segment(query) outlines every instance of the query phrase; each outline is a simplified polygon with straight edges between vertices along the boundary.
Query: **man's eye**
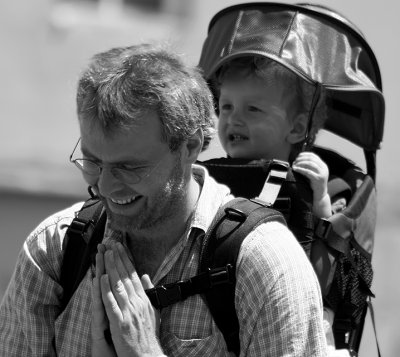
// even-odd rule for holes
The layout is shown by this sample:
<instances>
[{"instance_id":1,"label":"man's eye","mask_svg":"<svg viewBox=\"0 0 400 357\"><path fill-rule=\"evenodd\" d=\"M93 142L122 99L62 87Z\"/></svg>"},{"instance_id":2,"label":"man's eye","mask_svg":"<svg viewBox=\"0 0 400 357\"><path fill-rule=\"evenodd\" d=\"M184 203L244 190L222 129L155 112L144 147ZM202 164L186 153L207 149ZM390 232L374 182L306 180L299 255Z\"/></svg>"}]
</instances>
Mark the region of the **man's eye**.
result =
<instances>
[{"instance_id":1,"label":"man's eye","mask_svg":"<svg viewBox=\"0 0 400 357\"><path fill-rule=\"evenodd\" d=\"M136 166L125 164L121 165L119 165L118 168L122 170L127 171L138 173L140 173L146 171L148 168L148 166Z\"/></svg>"},{"instance_id":2,"label":"man's eye","mask_svg":"<svg viewBox=\"0 0 400 357\"><path fill-rule=\"evenodd\" d=\"M249 106L248 109L250 112L261 112L261 109L257 107L253 106Z\"/></svg>"}]
</instances>

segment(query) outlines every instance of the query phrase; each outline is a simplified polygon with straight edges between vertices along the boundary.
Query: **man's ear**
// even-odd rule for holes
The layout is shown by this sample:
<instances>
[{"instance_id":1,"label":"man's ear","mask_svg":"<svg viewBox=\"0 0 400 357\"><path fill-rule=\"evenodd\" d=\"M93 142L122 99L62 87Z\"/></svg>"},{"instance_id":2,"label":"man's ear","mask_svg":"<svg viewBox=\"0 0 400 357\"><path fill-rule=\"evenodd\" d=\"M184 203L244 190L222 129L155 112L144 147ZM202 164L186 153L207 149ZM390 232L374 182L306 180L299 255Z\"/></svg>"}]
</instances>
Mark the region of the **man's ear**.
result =
<instances>
[{"instance_id":1,"label":"man's ear","mask_svg":"<svg viewBox=\"0 0 400 357\"><path fill-rule=\"evenodd\" d=\"M295 117L293 121L292 127L286 138L287 142L291 144L295 144L305 140L305 138L307 133L308 121L308 116L305 114L300 114Z\"/></svg>"},{"instance_id":2,"label":"man's ear","mask_svg":"<svg viewBox=\"0 0 400 357\"><path fill-rule=\"evenodd\" d=\"M204 140L204 136L203 132L201 128L199 128L190 136L184 144L185 148L184 148L186 153L185 158L187 162L192 163L196 162L201 151L203 146Z\"/></svg>"}]
</instances>

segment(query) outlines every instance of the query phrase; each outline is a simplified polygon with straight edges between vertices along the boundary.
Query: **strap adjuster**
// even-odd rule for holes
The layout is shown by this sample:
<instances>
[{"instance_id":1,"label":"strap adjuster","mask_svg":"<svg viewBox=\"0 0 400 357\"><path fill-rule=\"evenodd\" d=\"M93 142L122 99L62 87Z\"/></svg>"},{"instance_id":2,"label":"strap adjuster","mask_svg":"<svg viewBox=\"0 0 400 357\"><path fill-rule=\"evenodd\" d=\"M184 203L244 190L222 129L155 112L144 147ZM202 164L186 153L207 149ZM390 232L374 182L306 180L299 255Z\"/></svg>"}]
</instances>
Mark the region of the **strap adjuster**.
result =
<instances>
[{"instance_id":1,"label":"strap adjuster","mask_svg":"<svg viewBox=\"0 0 400 357\"><path fill-rule=\"evenodd\" d=\"M177 302L181 300L182 294L181 290L181 286L183 283L183 281L177 281L179 282L164 285L159 287L154 288L154 295L158 307L166 307Z\"/></svg>"},{"instance_id":2,"label":"strap adjuster","mask_svg":"<svg viewBox=\"0 0 400 357\"><path fill-rule=\"evenodd\" d=\"M238 209L232 207L228 207L224 209L226 214L230 219L243 223L246 220L247 216L245 213Z\"/></svg>"},{"instance_id":3,"label":"strap adjuster","mask_svg":"<svg viewBox=\"0 0 400 357\"><path fill-rule=\"evenodd\" d=\"M315 234L318 238L325 239L330 235L332 228L332 223L328 220L324 219L320 218L322 219L319 219L315 229Z\"/></svg>"},{"instance_id":4,"label":"strap adjuster","mask_svg":"<svg viewBox=\"0 0 400 357\"><path fill-rule=\"evenodd\" d=\"M210 287L213 287L217 285L229 283L234 283L235 279L233 266L230 264L228 264L224 267L223 267L212 269L208 268L208 272L210 284Z\"/></svg>"},{"instance_id":5,"label":"strap adjuster","mask_svg":"<svg viewBox=\"0 0 400 357\"><path fill-rule=\"evenodd\" d=\"M290 166L288 162L280 160L274 159L273 159L270 165L270 171L267 179L269 183L277 185L282 185L282 184L286 179L287 174Z\"/></svg>"},{"instance_id":6,"label":"strap adjuster","mask_svg":"<svg viewBox=\"0 0 400 357\"><path fill-rule=\"evenodd\" d=\"M75 217L71 223L70 226L70 232L74 234L82 235L87 232L88 229L90 225L94 226L94 222L93 220L89 220L78 218L80 217Z\"/></svg>"},{"instance_id":7,"label":"strap adjuster","mask_svg":"<svg viewBox=\"0 0 400 357\"><path fill-rule=\"evenodd\" d=\"M267 207L273 206L279 194L281 187L286 180L290 165L284 161L274 159L270 164L269 168L269 172L263 187L259 195L256 199L264 202Z\"/></svg>"}]
</instances>

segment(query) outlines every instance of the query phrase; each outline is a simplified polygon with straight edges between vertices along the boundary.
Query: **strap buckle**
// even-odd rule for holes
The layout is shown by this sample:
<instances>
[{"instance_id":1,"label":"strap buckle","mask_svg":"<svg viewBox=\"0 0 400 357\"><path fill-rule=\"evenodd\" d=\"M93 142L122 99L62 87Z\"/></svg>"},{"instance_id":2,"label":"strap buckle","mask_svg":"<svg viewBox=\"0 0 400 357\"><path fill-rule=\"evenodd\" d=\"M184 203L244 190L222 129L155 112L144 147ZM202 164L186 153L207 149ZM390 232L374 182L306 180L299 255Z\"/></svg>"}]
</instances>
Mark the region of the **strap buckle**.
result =
<instances>
[{"instance_id":1,"label":"strap buckle","mask_svg":"<svg viewBox=\"0 0 400 357\"><path fill-rule=\"evenodd\" d=\"M152 304L155 308L160 309L184 300L188 297L199 293L203 293L215 286L228 283L234 283L235 278L234 275L234 270L233 265L229 264L223 267L212 269L209 268L204 272L185 281L179 281L159 286L146 290L146 293Z\"/></svg>"},{"instance_id":2,"label":"strap buckle","mask_svg":"<svg viewBox=\"0 0 400 357\"><path fill-rule=\"evenodd\" d=\"M182 295L181 286L184 282L179 280L178 282L167 284L147 290L146 292L149 297L150 301L158 308L166 307L177 302L181 300Z\"/></svg>"}]
</instances>

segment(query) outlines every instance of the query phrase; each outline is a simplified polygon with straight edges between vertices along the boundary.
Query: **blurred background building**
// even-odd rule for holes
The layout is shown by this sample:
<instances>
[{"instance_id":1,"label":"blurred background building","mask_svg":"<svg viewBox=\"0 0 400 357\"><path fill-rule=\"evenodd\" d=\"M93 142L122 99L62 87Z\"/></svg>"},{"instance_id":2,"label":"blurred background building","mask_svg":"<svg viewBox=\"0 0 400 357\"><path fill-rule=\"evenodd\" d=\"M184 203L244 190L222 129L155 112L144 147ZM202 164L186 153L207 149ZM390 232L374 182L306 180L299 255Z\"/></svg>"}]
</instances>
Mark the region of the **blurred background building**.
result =
<instances>
[{"instance_id":1,"label":"blurred background building","mask_svg":"<svg viewBox=\"0 0 400 357\"><path fill-rule=\"evenodd\" d=\"M76 81L81 70L94 53L112 47L145 41L166 40L191 63L197 63L210 19L221 8L244 1L228 0L15 0L0 2L0 124L0 300L13 271L16 258L25 238L41 220L53 212L87 196L85 186L79 172L67 160L79 134L75 110L75 95ZM400 81L397 63L400 56L400 46L397 36L396 0L387 0L378 3L359 0L321 0L316 3L329 6L345 15L362 30L375 53L380 65L387 108L385 131L382 150L378 152L378 169L377 182L379 202L378 222L374 258L375 274L373 290L377 296L375 303L376 317L383 356L396 356L400 351L400 341L395 337L400 309L398 305L400 290L397 277L400 246L398 235L400 208L398 201L400 190L398 182L400 176L398 135L400 131L397 88ZM336 147L342 153L351 157L362 166L362 151L323 132L318 141L329 147ZM365 336L361 348L361 357L376 356L372 326L368 317ZM223 156L217 140L202 158Z\"/></svg>"}]
</instances>

